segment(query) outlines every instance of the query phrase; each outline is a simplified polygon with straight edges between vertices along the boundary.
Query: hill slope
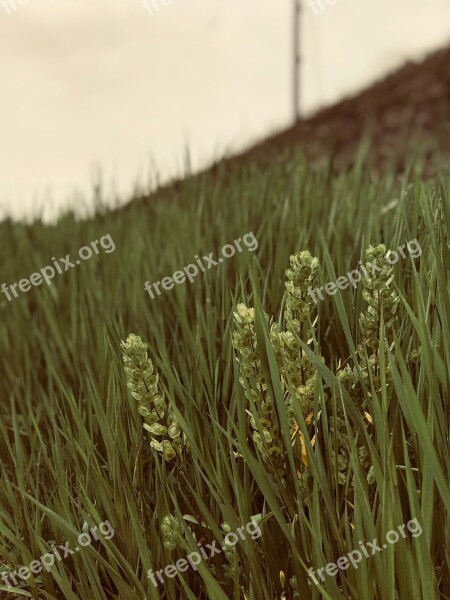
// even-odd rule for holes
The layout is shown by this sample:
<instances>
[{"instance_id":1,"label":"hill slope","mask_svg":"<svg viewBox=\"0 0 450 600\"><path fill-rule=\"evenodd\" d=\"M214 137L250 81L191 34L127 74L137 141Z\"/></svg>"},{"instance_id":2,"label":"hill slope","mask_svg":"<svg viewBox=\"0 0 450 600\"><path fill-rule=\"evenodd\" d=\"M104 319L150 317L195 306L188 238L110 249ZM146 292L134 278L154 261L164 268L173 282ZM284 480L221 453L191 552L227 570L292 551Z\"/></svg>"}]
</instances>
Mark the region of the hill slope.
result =
<instances>
[{"instance_id":1,"label":"hill slope","mask_svg":"<svg viewBox=\"0 0 450 600\"><path fill-rule=\"evenodd\" d=\"M382 167L393 158L401 161L401 156L412 151L418 139L424 147L439 150L446 159L450 153L450 47L435 52L420 63L408 63L371 87L328 108L322 110L312 117L299 122L294 126L270 137L238 156L231 158L229 162L251 159L272 160L284 150L300 146L308 157L315 159L330 151L335 152L335 167L345 168L352 163L355 151L365 133L372 134L371 154L376 165Z\"/></svg>"}]
</instances>

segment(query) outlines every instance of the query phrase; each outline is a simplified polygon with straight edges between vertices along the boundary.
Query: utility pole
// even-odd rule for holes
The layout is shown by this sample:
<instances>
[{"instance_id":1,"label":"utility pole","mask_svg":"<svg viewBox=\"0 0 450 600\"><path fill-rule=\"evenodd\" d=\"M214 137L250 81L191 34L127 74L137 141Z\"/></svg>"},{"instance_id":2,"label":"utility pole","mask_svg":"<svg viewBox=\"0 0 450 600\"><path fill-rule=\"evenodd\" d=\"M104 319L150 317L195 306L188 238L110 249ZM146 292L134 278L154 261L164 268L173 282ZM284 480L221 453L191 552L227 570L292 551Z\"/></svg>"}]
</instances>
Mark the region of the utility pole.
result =
<instances>
[{"instance_id":1,"label":"utility pole","mask_svg":"<svg viewBox=\"0 0 450 600\"><path fill-rule=\"evenodd\" d=\"M293 98L294 120L295 124L300 118L300 61L301 63L300 54L300 25L301 21L300 17L301 7L301 0L294 0L294 7L293 24L294 28L293 33Z\"/></svg>"}]
</instances>

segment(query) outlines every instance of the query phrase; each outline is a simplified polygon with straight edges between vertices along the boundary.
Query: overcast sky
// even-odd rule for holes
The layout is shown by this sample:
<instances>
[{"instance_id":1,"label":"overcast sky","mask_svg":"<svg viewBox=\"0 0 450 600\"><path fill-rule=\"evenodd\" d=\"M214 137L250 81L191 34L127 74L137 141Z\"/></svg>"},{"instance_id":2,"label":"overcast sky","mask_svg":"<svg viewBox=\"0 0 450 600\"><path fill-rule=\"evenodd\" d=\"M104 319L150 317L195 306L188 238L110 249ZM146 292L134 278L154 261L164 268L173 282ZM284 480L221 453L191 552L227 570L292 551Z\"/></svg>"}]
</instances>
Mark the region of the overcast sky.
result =
<instances>
[{"instance_id":1,"label":"overcast sky","mask_svg":"<svg viewBox=\"0 0 450 600\"><path fill-rule=\"evenodd\" d=\"M289 123L292 116L291 93L291 22L293 0L174 0L151 17L139 0L30 0L22 6L18 0L2 0L17 7L10 15L0 2L0 217L4 208L16 217L28 216L41 205L48 216L78 192L86 192L99 167L103 172L107 191L114 190L125 198L137 180L145 181L153 163L164 177L181 171L186 146L190 149L195 169L229 150L236 150ZM303 0L303 71L302 109L306 114L362 87L409 58L414 59L450 41L450 0L337 0L318 15Z\"/></svg>"}]
</instances>

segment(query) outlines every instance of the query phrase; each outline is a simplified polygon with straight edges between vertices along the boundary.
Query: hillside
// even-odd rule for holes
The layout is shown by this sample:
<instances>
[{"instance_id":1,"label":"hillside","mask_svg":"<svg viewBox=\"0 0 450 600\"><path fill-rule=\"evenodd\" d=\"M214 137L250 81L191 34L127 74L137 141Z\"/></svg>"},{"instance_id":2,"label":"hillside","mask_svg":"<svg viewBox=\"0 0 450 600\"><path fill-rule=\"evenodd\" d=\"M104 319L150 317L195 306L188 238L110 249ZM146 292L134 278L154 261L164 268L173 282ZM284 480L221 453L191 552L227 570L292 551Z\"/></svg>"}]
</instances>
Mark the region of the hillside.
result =
<instances>
[{"instance_id":1,"label":"hillside","mask_svg":"<svg viewBox=\"0 0 450 600\"><path fill-rule=\"evenodd\" d=\"M315 114L292 127L273 135L236 157L229 159L229 163L251 160L271 161L286 150L300 147L309 158L316 160L331 151L334 155L335 168L346 168L353 162L356 149L365 133L372 135L371 155L375 165L383 169L393 160L402 166L404 156L411 153L418 141L428 150L439 150L447 160L450 154L450 46L435 52L419 63L410 62L365 90Z\"/></svg>"}]
</instances>

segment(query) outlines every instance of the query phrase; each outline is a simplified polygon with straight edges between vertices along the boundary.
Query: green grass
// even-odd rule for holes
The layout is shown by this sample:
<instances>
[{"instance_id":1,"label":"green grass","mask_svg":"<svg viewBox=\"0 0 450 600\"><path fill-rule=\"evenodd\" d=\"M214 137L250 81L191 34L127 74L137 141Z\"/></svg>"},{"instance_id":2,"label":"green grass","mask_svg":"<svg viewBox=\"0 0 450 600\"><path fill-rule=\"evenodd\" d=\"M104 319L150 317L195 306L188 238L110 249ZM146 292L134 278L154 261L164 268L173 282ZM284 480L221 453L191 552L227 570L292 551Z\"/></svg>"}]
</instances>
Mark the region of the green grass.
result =
<instances>
[{"instance_id":1,"label":"green grass","mask_svg":"<svg viewBox=\"0 0 450 600\"><path fill-rule=\"evenodd\" d=\"M29 563L47 551L49 540L74 542L85 521L90 527L108 519L117 533L110 541L100 541L22 583L23 595L37 599L129 600L194 598L266 600L295 598L289 579L296 576L300 599L427 600L450 599L450 507L449 470L450 324L449 269L450 179L442 174L425 183L417 162L400 178L392 171L373 181L362 157L351 171L334 176L327 165L313 172L299 156L276 164L269 170L252 166L198 177L153 198L136 201L116 213L100 208L94 219L79 223L69 213L54 226L0 223L1 282L14 283L49 264L51 256L63 257L109 232L117 248L112 254L102 254L10 302L0 297L0 343L3 369L0 379L0 564L7 571ZM337 384L336 373L340 361L352 360L359 340L358 315L366 308L361 285L355 290L344 290L318 304L318 339L324 360L314 402L315 445L309 443L309 425L297 415L306 440L310 486L302 494L290 456L291 476L284 479L273 473L254 448L232 343L233 312L240 301L257 308L256 326L265 372L273 390L288 457L288 424L279 386L278 373L260 308L277 319L282 315L285 275L290 255L306 249L319 258L321 286L354 268L368 245L383 243L393 249L417 237L424 252L419 260L399 260L393 276L401 301L394 342L388 353L393 384L364 391L373 424L365 427L359 408ZM162 387L191 446L182 465L166 463L150 448L135 401L128 394L120 344L131 331L145 339ZM224 554L155 588L146 575L148 569L159 570L187 553L163 546L160 523L165 515L193 515L200 525L186 522L204 543L223 542L220 526L226 520L234 531L255 515L264 515L260 540L247 539L235 546L241 569L233 575ZM194 255L218 254L221 247L252 230L260 245L254 253L244 252L152 301L144 290L144 281L158 281L193 261ZM359 547L358 541L384 540L386 532L416 517L424 534L401 541L316 587L306 575L306 567L320 568ZM345 413L347 435L354 450L346 485L337 484L331 430L338 407ZM375 483L369 486L354 453L363 444L374 467ZM406 360L410 348L422 347L422 359L413 369ZM186 544L195 551L195 542L186 527ZM0 598L15 597L5 586ZM381 378L386 375L386 365L380 365Z\"/></svg>"}]
</instances>

